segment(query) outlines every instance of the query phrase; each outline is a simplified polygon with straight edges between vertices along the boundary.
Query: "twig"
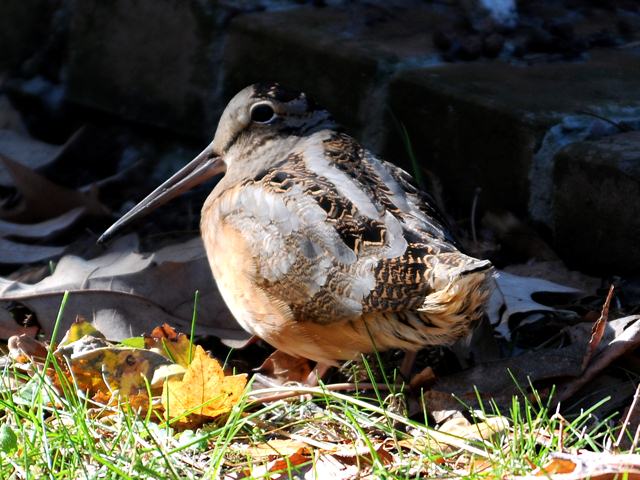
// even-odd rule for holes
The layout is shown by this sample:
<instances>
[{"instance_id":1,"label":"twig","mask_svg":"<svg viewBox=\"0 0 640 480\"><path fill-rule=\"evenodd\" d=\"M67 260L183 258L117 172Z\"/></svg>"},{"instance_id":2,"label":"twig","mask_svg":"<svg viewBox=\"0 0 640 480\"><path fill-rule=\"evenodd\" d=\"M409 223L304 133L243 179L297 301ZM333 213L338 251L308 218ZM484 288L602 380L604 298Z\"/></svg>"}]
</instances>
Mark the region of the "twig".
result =
<instances>
[{"instance_id":1,"label":"twig","mask_svg":"<svg viewBox=\"0 0 640 480\"><path fill-rule=\"evenodd\" d=\"M373 390L373 384L369 383L337 383L316 387L286 386L256 390L252 394L267 390L271 391L278 390L282 393L277 393L269 395L263 397L252 395L251 401L254 403L264 404L288 398L295 397L308 392L306 390L314 390L318 393L325 391L340 391L363 390ZM377 385L378 390L390 391L390 388L386 385ZM300 391L305 388L305 392ZM395 386L399 388L400 386Z\"/></svg>"},{"instance_id":2,"label":"twig","mask_svg":"<svg viewBox=\"0 0 640 480\"><path fill-rule=\"evenodd\" d=\"M480 194L482 190L480 187L477 187L474 192L474 196L472 201L471 212L471 217L470 221L471 225L472 236L474 244L478 243L476 228L476 214L477 206Z\"/></svg>"},{"instance_id":3,"label":"twig","mask_svg":"<svg viewBox=\"0 0 640 480\"><path fill-rule=\"evenodd\" d=\"M614 444L614 448L619 449L620 446L623 440L628 427L631 422L631 419L637 409L638 401L640 397L640 384L637 385L633 398L626 415L624 420L620 431L615 443ZM631 452L636 446L638 441L638 437L640 430L640 426L639 424L635 431Z\"/></svg>"},{"instance_id":4,"label":"twig","mask_svg":"<svg viewBox=\"0 0 640 480\"><path fill-rule=\"evenodd\" d=\"M588 110L577 110L576 113L593 117L600 120L605 122L613 126L623 133L628 132L632 129L623 122L617 122L598 114Z\"/></svg>"}]
</instances>

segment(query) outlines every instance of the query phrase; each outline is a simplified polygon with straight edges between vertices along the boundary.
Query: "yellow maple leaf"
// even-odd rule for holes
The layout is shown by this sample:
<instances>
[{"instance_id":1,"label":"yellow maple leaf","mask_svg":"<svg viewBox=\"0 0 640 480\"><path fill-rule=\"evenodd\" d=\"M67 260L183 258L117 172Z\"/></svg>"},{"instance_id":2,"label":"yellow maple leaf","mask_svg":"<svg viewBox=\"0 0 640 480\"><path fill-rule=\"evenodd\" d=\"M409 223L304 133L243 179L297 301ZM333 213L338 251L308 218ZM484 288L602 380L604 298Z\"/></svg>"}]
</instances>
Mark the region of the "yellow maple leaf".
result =
<instances>
[{"instance_id":1,"label":"yellow maple leaf","mask_svg":"<svg viewBox=\"0 0 640 480\"><path fill-rule=\"evenodd\" d=\"M201 346L197 346L192 361L189 365L182 379L170 378L164 385L162 397L162 403L168 418L175 419L182 423L192 421L184 415L195 415L212 418L227 412L239 401L247 381L246 375L225 376L222 368L216 360L210 357Z\"/></svg>"}]
</instances>

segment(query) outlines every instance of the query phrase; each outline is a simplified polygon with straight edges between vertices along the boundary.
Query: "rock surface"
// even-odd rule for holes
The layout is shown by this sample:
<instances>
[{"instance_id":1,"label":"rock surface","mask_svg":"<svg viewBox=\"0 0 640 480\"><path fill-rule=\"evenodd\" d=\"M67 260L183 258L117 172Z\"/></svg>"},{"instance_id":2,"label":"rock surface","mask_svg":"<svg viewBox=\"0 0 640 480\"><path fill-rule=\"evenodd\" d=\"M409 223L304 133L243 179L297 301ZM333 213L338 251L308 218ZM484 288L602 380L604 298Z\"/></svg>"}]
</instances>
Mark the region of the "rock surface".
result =
<instances>
[{"instance_id":1,"label":"rock surface","mask_svg":"<svg viewBox=\"0 0 640 480\"><path fill-rule=\"evenodd\" d=\"M637 247L640 236L640 132L636 131L609 136L597 140L573 143L560 151L555 158L553 200L554 207L553 228L558 250L566 260L575 265L587 266L596 272L611 272L626 274L640 271L640 251Z\"/></svg>"},{"instance_id":2,"label":"rock surface","mask_svg":"<svg viewBox=\"0 0 640 480\"><path fill-rule=\"evenodd\" d=\"M390 84L390 109L406 127L417 155L444 181L448 194L460 210L469 209L476 187L481 187L483 206L507 208L521 215L530 212L536 220L548 223L550 219L549 202L552 187L552 162L555 151L575 138L573 130L588 134L594 128L606 133L616 128L591 114L614 119L625 118L636 122L640 117L640 57L627 53L605 51L594 53L591 59L585 62L542 64L527 67L502 63L479 63L446 65L403 72ZM401 146L397 138L386 147L388 152L397 151ZM547 136L555 125L562 131Z\"/></svg>"},{"instance_id":3,"label":"rock surface","mask_svg":"<svg viewBox=\"0 0 640 480\"><path fill-rule=\"evenodd\" d=\"M67 92L70 101L110 112L127 119L162 126L188 135L199 136L211 133L215 127L220 107L217 92L221 31L218 25L225 11L198 0L177 1L169 0L140 0L135 2L118 0L109 2L91 1L78 1L71 11Z\"/></svg>"},{"instance_id":4,"label":"rock surface","mask_svg":"<svg viewBox=\"0 0 640 480\"><path fill-rule=\"evenodd\" d=\"M430 33L441 18L431 9L413 2L406 2L409 7L390 9L364 5L355 5L338 8L322 8L304 7L282 12L263 12L240 16L232 21L224 55L225 82L224 87L225 96L229 97L246 85L260 81L278 81L309 93L332 112L340 122L373 147L381 146L381 135L385 134L388 127L381 124L385 106L386 87L393 72L407 64L420 65L433 64L438 58L436 49L432 46Z\"/></svg>"}]
</instances>

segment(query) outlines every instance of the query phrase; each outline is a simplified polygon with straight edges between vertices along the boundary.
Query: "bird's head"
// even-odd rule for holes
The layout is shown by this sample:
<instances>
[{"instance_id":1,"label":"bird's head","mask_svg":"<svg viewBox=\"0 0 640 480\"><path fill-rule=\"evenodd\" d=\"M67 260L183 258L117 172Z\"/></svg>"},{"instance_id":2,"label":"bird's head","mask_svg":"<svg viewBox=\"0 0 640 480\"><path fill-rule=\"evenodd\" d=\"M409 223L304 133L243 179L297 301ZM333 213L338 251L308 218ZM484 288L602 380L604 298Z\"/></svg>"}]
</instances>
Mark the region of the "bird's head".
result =
<instances>
[{"instance_id":1,"label":"bird's head","mask_svg":"<svg viewBox=\"0 0 640 480\"><path fill-rule=\"evenodd\" d=\"M212 150L224 158L235 149L239 151L259 145L267 140L274 140L289 137L301 137L322 129L336 127L329 113L307 97L305 93L288 89L277 83L272 84L257 84L247 87L241 91L229 102L220 119L214 139L211 145Z\"/></svg>"},{"instance_id":2,"label":"bird's head","mask_svg":"<svg viewBox=\"0 0 640 480\"><path fill-rule=\"evenodd\" d=\"M105 241L128 223L145 215L174 198L217 175L246 168L245 159L250 158L257 150L269 145L281 145L324 129L336 127L331 115L308 98L305 93L287 89L276 82L271 84L255 84L247 87L234 96L222 113L213 141L194 159L151 193L116 222L100 237L99 242Z\"/></svg>"}]
</instances>

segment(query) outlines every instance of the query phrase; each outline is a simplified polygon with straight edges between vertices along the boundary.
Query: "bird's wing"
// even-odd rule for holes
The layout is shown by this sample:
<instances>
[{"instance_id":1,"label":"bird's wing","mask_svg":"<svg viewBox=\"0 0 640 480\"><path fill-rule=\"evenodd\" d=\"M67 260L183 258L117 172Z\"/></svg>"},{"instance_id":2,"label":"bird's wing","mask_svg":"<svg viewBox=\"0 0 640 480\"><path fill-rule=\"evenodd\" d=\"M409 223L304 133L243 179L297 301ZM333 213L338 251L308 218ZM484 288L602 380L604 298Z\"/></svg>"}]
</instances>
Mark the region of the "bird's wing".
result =
<instances>
[{"instance_id":1,"label":"bird's wing","mask_svg":"<svg viewBox=\"0 0 640 480\"><path fill-rule=\"evenodd\" d=\"M367 311L398 312L419 310L438 282L434 274L452 268L463 268L468 258L455 249L441 216L426 195L413 186L407 173L374 157L349 136L333 132L325 132L310 139L277 166L263 172L243 184L236 199L228 209L226 220L251 240L256 266L256 281L267 293L289 305L297 319L330 322L358 317Z\"/></svg>"}]
</instances>

